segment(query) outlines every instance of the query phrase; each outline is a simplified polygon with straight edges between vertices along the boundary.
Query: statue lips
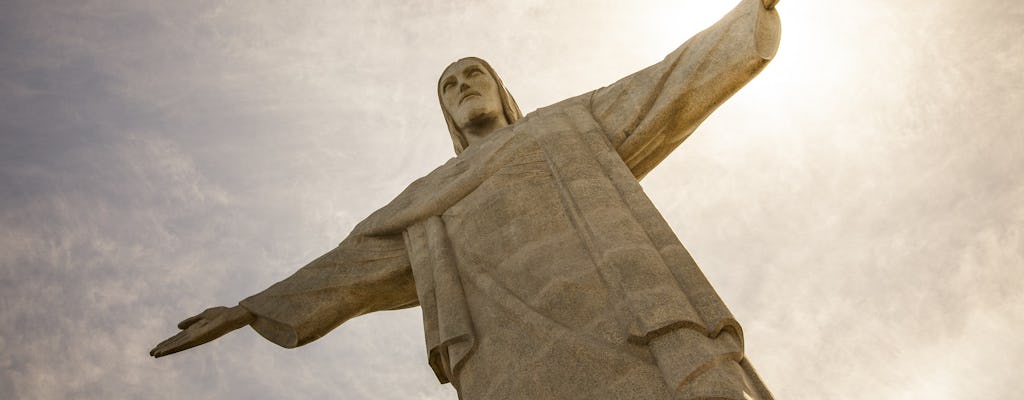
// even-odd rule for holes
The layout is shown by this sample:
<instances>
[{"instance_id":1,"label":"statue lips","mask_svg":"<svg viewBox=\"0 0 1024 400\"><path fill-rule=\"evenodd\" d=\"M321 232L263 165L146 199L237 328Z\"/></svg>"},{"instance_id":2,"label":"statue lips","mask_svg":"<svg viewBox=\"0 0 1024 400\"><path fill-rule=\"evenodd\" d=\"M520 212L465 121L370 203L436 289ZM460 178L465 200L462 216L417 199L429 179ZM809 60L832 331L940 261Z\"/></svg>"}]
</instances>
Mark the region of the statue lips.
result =
<instances>
[{"instance_id":1,"label":"statue lips","mask_svg":"<svg viewBox=\"0 0 1024 400\"><path fill-rule=\"evenodd\" d=\"M458 104L460 105L470 97L475 95L476 96L481 96L480 92L474 91L469 91L461 97Z\"/></svg>"}]
</instances>

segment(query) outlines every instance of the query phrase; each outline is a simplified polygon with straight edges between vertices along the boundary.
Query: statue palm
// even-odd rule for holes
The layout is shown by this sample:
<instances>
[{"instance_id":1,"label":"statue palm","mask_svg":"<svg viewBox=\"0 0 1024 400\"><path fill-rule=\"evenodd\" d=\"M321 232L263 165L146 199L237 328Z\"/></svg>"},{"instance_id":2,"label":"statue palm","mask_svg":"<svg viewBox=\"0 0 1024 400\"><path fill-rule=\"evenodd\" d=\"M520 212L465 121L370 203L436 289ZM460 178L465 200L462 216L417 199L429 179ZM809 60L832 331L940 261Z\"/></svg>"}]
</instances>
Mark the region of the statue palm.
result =
<instances>
[{"instance_id":1,"label":"statue palm","mask_svg":"<svg viewBox=\"0 0 1024 400\"><path fill-rule=\"evenodd\" d=\"M255 317L245 309L239 306L228 308L223 306L210 308L197 315L188 318L180 322L177 326L182 331L160 343L149 352L151 356L160 357L178 352L207 343L227 333L245 326L252 322Z\"/></svg>"}]
</instances>

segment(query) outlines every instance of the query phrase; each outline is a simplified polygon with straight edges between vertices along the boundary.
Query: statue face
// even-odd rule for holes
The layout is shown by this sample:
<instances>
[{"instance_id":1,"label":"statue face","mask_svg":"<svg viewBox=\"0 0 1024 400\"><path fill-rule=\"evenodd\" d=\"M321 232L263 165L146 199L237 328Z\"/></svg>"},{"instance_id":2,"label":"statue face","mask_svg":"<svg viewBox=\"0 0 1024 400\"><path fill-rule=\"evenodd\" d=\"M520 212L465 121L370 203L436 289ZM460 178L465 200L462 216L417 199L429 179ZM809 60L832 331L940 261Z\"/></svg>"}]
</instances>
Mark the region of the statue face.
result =
<instances>
[{"instance_id":1,"label":"statue face","mask_svg":"<svg viewBox=\"0 0 1024 400\"><path fill-rule=\"evenodd\" d=\"M473 123L493 118L505 118L497 85L494 79L480 63L474 60L469 59L458 61L447 68L443 74L440 83L440 90L443 104L457 126L461 130Z\"/></svg>"}]
</instances>

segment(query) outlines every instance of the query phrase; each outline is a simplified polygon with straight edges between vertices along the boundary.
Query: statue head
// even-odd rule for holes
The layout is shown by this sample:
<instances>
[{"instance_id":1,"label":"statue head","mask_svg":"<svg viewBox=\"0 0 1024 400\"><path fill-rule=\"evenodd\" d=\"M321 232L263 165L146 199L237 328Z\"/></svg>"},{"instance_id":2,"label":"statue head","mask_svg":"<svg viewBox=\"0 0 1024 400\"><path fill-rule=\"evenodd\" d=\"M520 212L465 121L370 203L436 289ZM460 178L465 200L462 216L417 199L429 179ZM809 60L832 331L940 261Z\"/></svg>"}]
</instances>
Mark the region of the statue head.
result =
<instances>
[{"instance_id":1,"label":"statue head","mask_svg":"<svg viewBox=\"0 0 1024 400\"><path fill-rule=\"evenodd\" d=\"M510 125L523 116L515 101L491 66L484 60L474 57L467 57L450 64L443 72L438 83L438 95L442 110L450 132L456 154L460 154L470 144L465 132L467 127L495 118L501 118Z\"/></svg>"}]
</instances>

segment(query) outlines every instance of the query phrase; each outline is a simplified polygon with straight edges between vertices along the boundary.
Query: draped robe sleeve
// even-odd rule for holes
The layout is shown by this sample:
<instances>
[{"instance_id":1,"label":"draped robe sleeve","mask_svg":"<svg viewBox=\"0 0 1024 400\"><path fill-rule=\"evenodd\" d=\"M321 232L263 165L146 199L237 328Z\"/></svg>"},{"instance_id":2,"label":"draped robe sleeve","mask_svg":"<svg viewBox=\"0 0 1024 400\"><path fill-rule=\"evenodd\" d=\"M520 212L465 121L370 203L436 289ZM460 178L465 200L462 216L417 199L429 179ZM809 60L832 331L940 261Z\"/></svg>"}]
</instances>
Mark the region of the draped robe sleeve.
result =
<instances>
[{"instance_id":1,"label":"draped robe sleeve","mask_svg":"<svg viewBox=\"0 0 1024 400\"><path fill-rule=\"evenodd\" d=\"M777 11L764 9L760 0L744 0L716 24L694 36L660 62L628 76L609 86L592 92L591 111L624 161L638 179L646 175L697 128L714 110L759 73L773 57L778 47L780 35L780 23Z\"/></svg>"},{"instance_id":2,"label":"draped robe sleeve","mask_svg":"<svg viewBox=\"0 0 1024 400\"><path fill-rule=\"evenodd\" d=\"M374 236L352 234L337 247L306 265L291 276L240 302L241 306L255 315L256 319L251 325L256 331L271 342L287 348L297 347L315 340L349 319L374 311L400 309L419 305L408 255L402 235Z\"/></svg>"}]
</instances>

